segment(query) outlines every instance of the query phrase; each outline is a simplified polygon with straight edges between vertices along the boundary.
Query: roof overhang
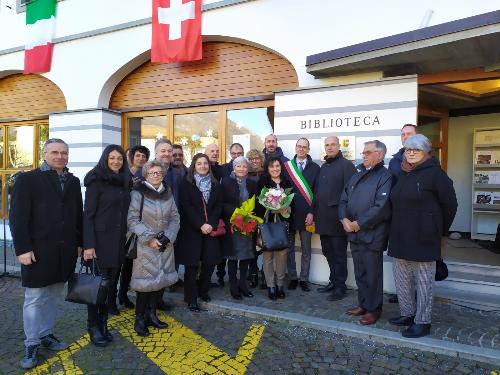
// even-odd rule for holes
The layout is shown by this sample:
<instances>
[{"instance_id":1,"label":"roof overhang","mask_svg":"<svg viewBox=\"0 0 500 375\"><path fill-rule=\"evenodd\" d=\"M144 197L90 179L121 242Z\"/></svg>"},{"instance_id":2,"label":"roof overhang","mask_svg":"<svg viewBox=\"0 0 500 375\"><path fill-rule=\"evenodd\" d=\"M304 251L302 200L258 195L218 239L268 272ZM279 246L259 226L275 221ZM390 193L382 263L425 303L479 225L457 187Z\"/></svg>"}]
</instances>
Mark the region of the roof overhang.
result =
<instances>
[{"instance_id":1,"label":"roof overhang","mask_svg":"<svg viewBox=\"0 0 500 375\"><path fill-rule=\"evenodd\" d=\"M432 73L451 70L458 70L476 68L483 68L487 71L500 70L500 10L496 11L399 34L308 56L306 62L307 72L318 78L377 71L384 71L386 76Z\"/></svg>"}]
</instances>

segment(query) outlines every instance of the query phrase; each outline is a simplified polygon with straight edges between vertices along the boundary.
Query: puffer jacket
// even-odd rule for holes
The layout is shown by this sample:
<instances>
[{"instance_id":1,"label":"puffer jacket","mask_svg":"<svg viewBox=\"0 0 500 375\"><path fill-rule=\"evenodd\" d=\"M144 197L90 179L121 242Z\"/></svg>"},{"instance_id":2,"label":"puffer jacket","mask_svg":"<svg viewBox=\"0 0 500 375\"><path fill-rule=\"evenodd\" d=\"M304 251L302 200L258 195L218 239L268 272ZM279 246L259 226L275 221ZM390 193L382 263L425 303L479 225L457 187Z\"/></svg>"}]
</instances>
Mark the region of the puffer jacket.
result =
<instances>
[{"instance_id":1,"label":"puffer jacket","mask_svg":"<svg viewBox=\"0 0 500 375\"><path fill-rule=\"evenodd\" d=\"M160 193L154 190L143 182L131 192L131 201L128 213L128 225L129 231L134 233L138 236L137 257L133 262L132 276L130 285L131 289L140 292L149 292L156 291L174 284L178 279L178 275L175 269L175 262L173 244L176 239L180 224L180 219L171 190L168 186ZM161 252L150 248L147 244L159 231L164 231L165 235L170 241L165 251ZM142 218L140 220L140 209L142 194L144 198Z\"/></svg>"}]
</instances>

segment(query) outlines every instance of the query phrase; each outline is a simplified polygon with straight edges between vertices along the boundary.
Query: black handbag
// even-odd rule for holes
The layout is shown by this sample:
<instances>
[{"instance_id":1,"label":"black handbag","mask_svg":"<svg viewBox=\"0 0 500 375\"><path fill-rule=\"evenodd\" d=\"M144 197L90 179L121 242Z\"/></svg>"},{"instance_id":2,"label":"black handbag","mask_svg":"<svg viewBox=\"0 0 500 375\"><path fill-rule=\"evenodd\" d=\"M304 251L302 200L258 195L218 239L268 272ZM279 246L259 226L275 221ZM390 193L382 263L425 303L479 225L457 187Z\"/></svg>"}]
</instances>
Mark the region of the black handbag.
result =
<instances>
[{"instance_id":1,"label":"black handbag","mask_svg":"<svg viewBox=\"0 0 500 375\"><path fill-rule=\"evenodd\" d=\"M288 223L280 221L278 215L275 215L275 220L278 221L270 222L268 221L268 217L266 212L265 218L266 222L258 226L258 244L262 249L264 251L277 251L287 249L289 246L289 238Z\"/></svg>"},{"instance_id":2,"label":"black handbag","mask_svg":"<svg viewBox=\"0 0 500 375\"><path fill-rule=\"evenodd\" d=\"M438 259L436 262L436 268L435 277L435 281L441 281L445 280L448 276L448 268L446 264L443 260L444 259Z\"/></svg>"},{"instance_id":3,"label":"black handbag","mask_svg":"<svg viewBox=\"0 0 500 375\"><path fill-rule=\"evenodd\" d=\"M91 305L100 305L105 304L108 294L109 284L109 280L101 276L97 263L95 259L92 260L92 267L85 265L86 271L82 272L84 266L84 262L82 258L81 266L78 273L74 273L68 281L68 289L66 299L66 301L75 303Z\"/></svg>"},{"instance_id":4,"label":"black handbag","mask_svg":"<svg viewBox=\"0 0 500 375\"><path fill-rule=\"evenodd\" d=\"M135 233L129 232L126 240L125 247L125 257L128 259L132 259L132 260L137 258L137 251L138 237ZM145 195L141 194L140 216L140 220L142 220L143 207L144 203L144 196Z\"/></svg>"}]
</instances>

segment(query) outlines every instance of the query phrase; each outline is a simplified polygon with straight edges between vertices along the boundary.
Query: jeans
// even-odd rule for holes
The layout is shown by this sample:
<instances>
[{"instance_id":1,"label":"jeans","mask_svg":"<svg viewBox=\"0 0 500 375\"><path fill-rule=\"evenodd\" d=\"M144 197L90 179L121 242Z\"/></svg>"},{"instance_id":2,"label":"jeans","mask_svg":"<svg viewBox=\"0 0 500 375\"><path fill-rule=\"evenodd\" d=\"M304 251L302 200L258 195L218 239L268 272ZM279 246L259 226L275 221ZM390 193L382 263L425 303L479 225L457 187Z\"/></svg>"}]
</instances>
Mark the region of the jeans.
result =
<instances>
[{"instance_id":1,"label":"jeans","mask_svg":"<svg viewBox=\"0 0 500 375\"><path fill-rule=\"evenodd\" d=\"M299 233L301 244L301 249L302 253L301 258L301 263L300 280L304 281L308 281L310 265L311 257L311 245L312 233L302 229ZM297 280L297 274L295 256L295 232L291 233L292 238L291 245L288 249L287 265L288 271L288 276L290 280Z\"/></svg>"},{"instance_id":2,"label":"jeans","mask_svg":"<svg viewBox=\"0 0 500 375\"><path fill-rule=\"evenodd\" d=\"M39 345L41 342L40 338L52 333L55 321L57 309L57 304L62 298L64 283L57 283L45 287L37 288L25 288L25 298L23 308L23 324L26 337L25 346L35 345Z\"/></svg>"}]
</instances>

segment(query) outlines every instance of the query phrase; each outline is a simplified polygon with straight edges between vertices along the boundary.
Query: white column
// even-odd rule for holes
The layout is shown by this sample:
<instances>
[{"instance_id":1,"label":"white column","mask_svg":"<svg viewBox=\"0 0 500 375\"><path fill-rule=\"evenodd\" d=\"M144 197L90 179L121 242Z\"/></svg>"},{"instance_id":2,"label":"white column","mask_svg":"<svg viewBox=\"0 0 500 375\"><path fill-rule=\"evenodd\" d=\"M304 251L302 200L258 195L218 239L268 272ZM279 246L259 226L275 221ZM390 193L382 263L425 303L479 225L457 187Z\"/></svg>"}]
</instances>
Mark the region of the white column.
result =
<instances>
[{"instance_id":1,"label":"white column","mask_svg":"<svg viewBox=\"0 0 500 375\"><path fill-rule=\"evenodd\" d=\"M111 144L117 144L121 145L121 115L119 112L103 109L90 109L88 110L83 110L63 112L50 114L49 119L49 134L50 138L59 138L65 141L69 146L69 160L68 167L73 174L80 178L81 182L88 171L96 165L105 147Z\"/></svg>"}]
</instances>

